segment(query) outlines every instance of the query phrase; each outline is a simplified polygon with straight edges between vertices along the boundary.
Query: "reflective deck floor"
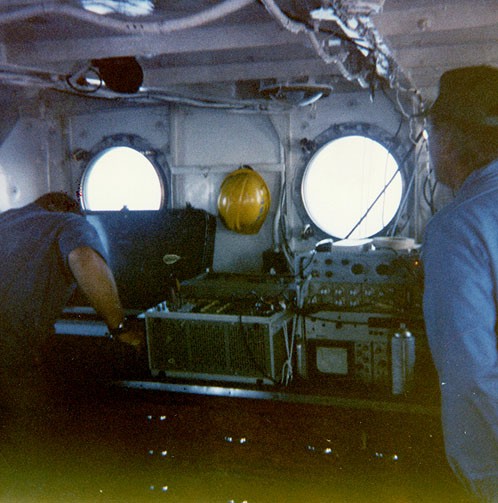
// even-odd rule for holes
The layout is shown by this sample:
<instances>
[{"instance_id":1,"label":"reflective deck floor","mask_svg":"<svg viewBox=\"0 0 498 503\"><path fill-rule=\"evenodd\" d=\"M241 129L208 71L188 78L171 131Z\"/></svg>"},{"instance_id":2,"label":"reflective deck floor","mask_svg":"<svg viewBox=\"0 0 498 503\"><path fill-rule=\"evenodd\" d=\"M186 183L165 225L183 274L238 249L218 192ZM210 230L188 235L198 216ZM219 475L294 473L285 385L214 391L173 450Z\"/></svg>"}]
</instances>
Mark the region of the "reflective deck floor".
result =
<instances>
[{"instance_id":1,"label":"reflective deck floor","mask_svg":"<svg viewBox=\"0 0 498 503\"><path fill-rule=\"evenodd\" d=\"M99 376L104 374L105 363L92 353L79 365L73 351L72 356L62 355L73 371L72 381L56 399L57 406L48 413L34 410L28 420L30 428L14 423L9 435L0 429L0 502L13 503L41 502L56 503L110 502L219 503L466 503L470 501L445 463L438 415L434 415L272 401L256 399L209 396L101 385L85 378L85 361Z\"/></svg>"},{"instance_id":2,"label":"reflective deck floor","mask_svg":"<svg viewBox=\"0 0 498 503\"><path fill-rule=\"evenodd\" d=\"M442 453L441 436L436 418L393 415L247 400L165 394L147 397L121 391L116 394L103 394L68 404L62 412L53 413L49 423L20 447L5 443L0 460L3 476L0 502L145 502L152 501L189 503L338 502L390 502L395 503L444 502L453 503L469 501L447 467ZM19 451L25 450L18 462Z\"/></svg>"}]
</instances>

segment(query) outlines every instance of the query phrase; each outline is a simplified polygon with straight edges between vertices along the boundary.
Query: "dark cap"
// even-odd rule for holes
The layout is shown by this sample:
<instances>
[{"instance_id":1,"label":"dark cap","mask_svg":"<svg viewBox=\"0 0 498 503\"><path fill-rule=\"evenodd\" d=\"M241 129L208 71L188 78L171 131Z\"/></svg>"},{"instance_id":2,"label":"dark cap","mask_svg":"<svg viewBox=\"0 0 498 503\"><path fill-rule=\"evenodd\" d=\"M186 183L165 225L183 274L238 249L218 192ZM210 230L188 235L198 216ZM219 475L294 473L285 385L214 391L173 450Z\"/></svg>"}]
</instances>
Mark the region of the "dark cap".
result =
<instances>
[{"instance_id":1,"label":"dark cap","mask_svg":"<svg viewBox=\"0 0 498 503\"><path fill-rule=\"evenodd\" d=\"M453 122L498 127L498 68L489 66L476 66L454 69L446 72L441 76L438 97L429 111L428 116L437 119L448 120Z\"/></svg>"}]
</instances>

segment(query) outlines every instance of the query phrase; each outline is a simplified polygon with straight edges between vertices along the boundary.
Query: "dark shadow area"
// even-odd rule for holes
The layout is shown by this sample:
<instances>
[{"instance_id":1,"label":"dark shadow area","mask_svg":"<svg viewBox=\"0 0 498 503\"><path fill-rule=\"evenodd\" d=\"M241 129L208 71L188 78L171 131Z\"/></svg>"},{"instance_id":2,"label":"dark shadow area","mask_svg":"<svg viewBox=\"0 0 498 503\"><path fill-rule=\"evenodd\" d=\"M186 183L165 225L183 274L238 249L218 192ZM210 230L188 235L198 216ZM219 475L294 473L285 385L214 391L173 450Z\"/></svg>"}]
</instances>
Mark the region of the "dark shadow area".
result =
<instances>
[{"instance_id":1,"label":"dark shadow area","mask_svg":"<svg viewBox=\"0 0 498 503\"><path fill-rule=\"evenodd\" d=\"M93 337L64 337L56 342L47 356L46 366L52 388L52 407L33 415L31 429L19 424L19 435L14 443L4 439L0 464L2 475L1 502L137 502L160 501L184 503L246 502L250 503L299 502L319 503L323 502L462 503L470 501L448 468L444 456L438 416L236 398L232 398L132 389L112 384L121 379L144 379L147 375L146 360L128 348Z\"/></svg>"}]
</instances>

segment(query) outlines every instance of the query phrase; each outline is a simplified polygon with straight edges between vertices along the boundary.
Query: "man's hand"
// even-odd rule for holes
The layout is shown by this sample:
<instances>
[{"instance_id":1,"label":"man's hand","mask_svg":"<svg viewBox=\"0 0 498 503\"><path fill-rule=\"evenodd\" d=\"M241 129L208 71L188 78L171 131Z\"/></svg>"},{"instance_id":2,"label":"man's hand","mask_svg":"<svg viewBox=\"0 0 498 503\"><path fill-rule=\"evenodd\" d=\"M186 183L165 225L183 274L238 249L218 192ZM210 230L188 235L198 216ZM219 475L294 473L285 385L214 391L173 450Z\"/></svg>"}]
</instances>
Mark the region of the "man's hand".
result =
<instances>
[{"instance_id":1,"label":"man's hand","mask_svg":"<svg viewBox=\"0 0 498 503\"><path fill-rule=\"evenodd\" d=\"M139 319L126 319L125 330L114 337L120 342L131 346L139 352L143 351L145 347L145 330L144 321Z\"/></svg>"}]
</instances>

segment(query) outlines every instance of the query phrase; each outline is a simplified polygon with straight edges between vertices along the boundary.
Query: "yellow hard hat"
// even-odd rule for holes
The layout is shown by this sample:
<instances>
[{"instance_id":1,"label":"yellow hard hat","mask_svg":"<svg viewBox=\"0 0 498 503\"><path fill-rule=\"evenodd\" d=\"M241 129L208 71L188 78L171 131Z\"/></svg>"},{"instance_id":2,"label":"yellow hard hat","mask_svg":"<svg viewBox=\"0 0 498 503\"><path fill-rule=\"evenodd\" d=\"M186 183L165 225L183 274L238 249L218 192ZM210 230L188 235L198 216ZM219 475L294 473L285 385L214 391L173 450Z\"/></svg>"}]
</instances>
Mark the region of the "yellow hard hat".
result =
<instances>
[{"instance_id":1,"label":"yellow hard hat","mask_svg":"<svg viewBox=\"0 0 498 503\"><path fill-rule=\"evenodd\" d=\"M243 234L255 234L259 231L265 220L270 207L271 199L270 192L263 178L249 166L244 165L240 168L228 174L222 183L218 200L218 210L221 218L226 227L231 230Z\"/></svg>"}]
</instances>

